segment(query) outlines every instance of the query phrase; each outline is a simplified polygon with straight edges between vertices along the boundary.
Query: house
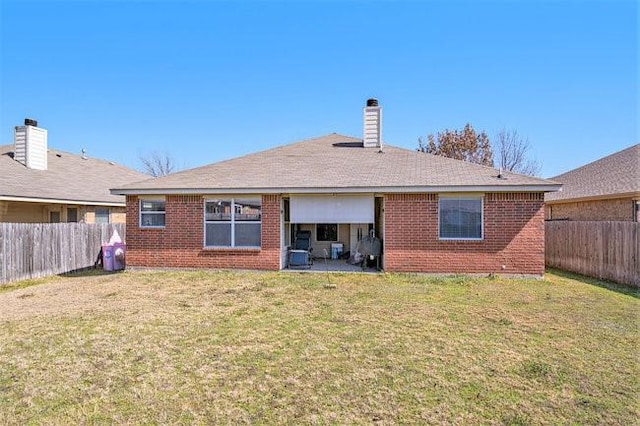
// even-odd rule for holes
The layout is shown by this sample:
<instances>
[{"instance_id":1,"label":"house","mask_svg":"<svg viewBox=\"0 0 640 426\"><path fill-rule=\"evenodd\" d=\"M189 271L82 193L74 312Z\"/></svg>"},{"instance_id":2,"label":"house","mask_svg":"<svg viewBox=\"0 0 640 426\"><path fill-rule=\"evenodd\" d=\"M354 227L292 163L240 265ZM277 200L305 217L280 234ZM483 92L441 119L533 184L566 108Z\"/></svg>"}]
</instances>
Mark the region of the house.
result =
<instances>
[{"instance_id":1,"label":"house","mask_svg":"<svg viewBox=\"0 0 640 426\"><path fill-rule=\"evenodd\" d=\"M180 172L153 180L122 186L111 191L127 197L127 247L128 265L150 267L240 268L274 270L287 268L287 252L299 230L310 231L314 253L321 254L333 243L342 243L345 251L353 251L360 240L372 230L382 241L382 268L388 271L409 271L433 273L493 273L542 275L544 271L544 192L558 190L561 185L547 180L498 171L493 168L386 145L381 138L382 110L375 99L370 99L364 109L364 138L331 134Z\"/></svg>"},{"instance_id":2,"label":"house","mask_svg":"<svg viewBox=\"0 0 640 426\"><path fill-rule=\"evenodd\" d=\"M150 178L148 176L128 168L110 162L73 154L48 148L48 131L38 127L35 120L25 119L25 126L16 126L14 133L14 144L0 146L0 222L56 222L125 223L125 197L111 194L108 188Z\"/></svg>"},{"instance_id":3,"label":"house","mask_svg":"<svg viewBox=\"0 0 640 426\"><path fill-rule=\"evenodd\" d=\"M545 194L545 217L549 220L610 221L633 221L640 222L640 143L560 175L550 178L563 184L562 191Z\"/></svg>"}]
</instances>

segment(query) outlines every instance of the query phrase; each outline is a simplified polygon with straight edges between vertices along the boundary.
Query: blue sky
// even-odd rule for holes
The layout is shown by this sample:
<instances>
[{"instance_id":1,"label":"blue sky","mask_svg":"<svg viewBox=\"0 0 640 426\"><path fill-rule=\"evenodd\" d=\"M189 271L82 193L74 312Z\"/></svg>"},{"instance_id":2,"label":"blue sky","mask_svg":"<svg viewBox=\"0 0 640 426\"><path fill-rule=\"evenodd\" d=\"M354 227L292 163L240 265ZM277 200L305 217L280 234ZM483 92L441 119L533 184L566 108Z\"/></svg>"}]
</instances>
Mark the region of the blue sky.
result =
<instances>
[{"instance_id":1,"label":"blue sky","mask_svg":"<svg viewBox=\"0 0 640 426\"><path fill-rule=\"evenodd\" d=\"M418 137L449 128L461 128L468 122L492 136L501 128L514 129L531 140L533 156L543 164L541 176L550 177L638 143L638 7L635 1L537 1L311 2L135 1L37 2L0 0L0 144L12 143L12 129L29 116L49 131L49 147L78 154L83 147L91 155L138 168L138 157L155 151L169 153L181 168L192 167L332 132L362 136L362 108L367 97L377 97L383 107L383 140L390 145L416 149Z\"/></svg>"}]
</instances>

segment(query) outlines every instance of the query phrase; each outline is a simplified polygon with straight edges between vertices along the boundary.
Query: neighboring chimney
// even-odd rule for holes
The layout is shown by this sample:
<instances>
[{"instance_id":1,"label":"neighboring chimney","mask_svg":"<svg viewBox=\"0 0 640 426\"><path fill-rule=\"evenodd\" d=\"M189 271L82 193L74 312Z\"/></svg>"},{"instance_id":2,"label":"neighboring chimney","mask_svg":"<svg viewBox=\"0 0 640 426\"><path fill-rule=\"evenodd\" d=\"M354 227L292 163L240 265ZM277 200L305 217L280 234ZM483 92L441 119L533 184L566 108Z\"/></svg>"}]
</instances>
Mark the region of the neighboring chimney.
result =
<instances>
[{"instance_id":1,"label":"neighboring chimney","mask_svg":"<svg viewBox=\"0 0 640 426\"><path fill-rule=\"evenodd\" d=\"M373 98L367 100L364 110L364 125L363 146L366 148L382 148L381 130L382 124L382 110L380 106L378 106L378 100Z\"/></svg>"},{"instance_id":2,"label":"neighboring chimney","mask_svg":"<svg viewBox=\"0 0 640 426\"><path fill-rule=\"evenodd\" d=\"M37 127L37 121L28 118L24 120L25 126L16 126L14 133L14 159L31 169L42 170L47 170L47 130L43 129Z\"/></svg>"}]
</instances>

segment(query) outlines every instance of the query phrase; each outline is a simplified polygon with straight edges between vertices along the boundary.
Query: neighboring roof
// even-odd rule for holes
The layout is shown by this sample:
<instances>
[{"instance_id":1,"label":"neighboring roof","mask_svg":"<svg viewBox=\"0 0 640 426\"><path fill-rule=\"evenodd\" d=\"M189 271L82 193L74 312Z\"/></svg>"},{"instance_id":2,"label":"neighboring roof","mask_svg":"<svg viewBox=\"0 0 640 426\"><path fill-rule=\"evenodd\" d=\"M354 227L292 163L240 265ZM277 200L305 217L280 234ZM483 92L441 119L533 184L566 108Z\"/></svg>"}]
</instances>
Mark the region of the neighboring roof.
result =
<instances>
[{"instance_id":1,"label":"neighboring roof","mask_svg":"<svg viewBox=\"0 0 640 426\"><path fill-rule=\"evenodd\" d=\"M124 197L111 194L109 188L149 178L149 176L128 168L110 162L92 158L83 159L81 156L48 148L48 170L38 170L30 169L13 159L14 144L0 146L0 200L56 202L67 202L75 204L86 204L125 205Z\"/></svg>"},{"instance_id":2,"label":"neighboring roof","mask_svg":"<svg viewBox=\"0 0 640 426\"><path fill-rule=\"evenodd\" d=\"M640 143L605 157L588 164L552 178L554 180L562 183L564 188L559 192L546 194L545 201L550 202L561 202L580 199L611 198L640 195Z\"/></svg>"},{"instance_id":3,"label":"neighboring roof","mask_svg":"<svg viewBox=\"0 0 640 426\"><path fill-rule=\"evenodd\" d=\"M380 153L378 148L362 148L362 139L335 134L307 140L180 172L152 180L119 187L112 192L121 194L224 193L280 193L401 192L498 191L553 191L559 188L559 184L543 179L504 172L501 180L496 169L480 165L386 145Z\"/></svg>"}]
</instances>

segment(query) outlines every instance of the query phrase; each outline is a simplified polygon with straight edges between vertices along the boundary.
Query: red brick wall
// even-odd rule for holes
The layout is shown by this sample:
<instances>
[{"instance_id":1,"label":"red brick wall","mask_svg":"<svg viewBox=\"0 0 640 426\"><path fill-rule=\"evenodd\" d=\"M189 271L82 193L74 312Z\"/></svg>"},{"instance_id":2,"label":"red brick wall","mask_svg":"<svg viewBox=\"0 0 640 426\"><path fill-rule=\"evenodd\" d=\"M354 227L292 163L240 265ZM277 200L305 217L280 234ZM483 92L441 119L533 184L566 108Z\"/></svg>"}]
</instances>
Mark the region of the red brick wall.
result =
<instances>
[{"instance_id":1,"label":"red brick wall","mask_svg":"<svg viewBox=\"0 0 640 426\"><path fill-rule=\"evenodd\" d=\"M384 266L387 271L425 272L432 273L485 273L530 274L540 275L544 273L544 201L542 193L487 193L484 197L484 239L480 241L442 241L438 239L438 194L386 194L384 204Z\"/></svg>"},{"instance_id":2,"label":"red brick wall","mask_svg":"<svg viewBox=\"0 0 640 426\"><path fill-rule=\"evenodd\" d=\"M204 200L202 196L194 195L172 195L166 197L166 217L165 227L161 229L139 228L139 198L135 196L127 196L127 265L142 267L183 267L206 268L226 268L278 270L280 266L280 207L281 197L277 195L262 195L261 249L204 249Z\"/></svg>"},{"instance_id":3,"label":"red brick wall","mask_svg":"<svg viewBox=\"0 0 640 426\"><path fill-rule=\"evenodd\" d=\"M544 217L542 193L486 193L484 199L484 239L480 241L439 241L438 236L438 194L386 194L384 204L384 254L385 270L392 271L445 273L475 273L544 274ZM139 213L139 197L127 196L127 264L131 266L152 267L189 267L276 270L280 268L280 209L281 197L277 195L262 195L262 245L260 249L203 249L204 229L204 205L203 196L166 196L166 226L162 229L146 229L138 227Z\"/></svg>"}]
</instances>

